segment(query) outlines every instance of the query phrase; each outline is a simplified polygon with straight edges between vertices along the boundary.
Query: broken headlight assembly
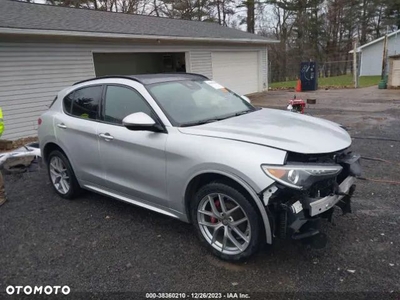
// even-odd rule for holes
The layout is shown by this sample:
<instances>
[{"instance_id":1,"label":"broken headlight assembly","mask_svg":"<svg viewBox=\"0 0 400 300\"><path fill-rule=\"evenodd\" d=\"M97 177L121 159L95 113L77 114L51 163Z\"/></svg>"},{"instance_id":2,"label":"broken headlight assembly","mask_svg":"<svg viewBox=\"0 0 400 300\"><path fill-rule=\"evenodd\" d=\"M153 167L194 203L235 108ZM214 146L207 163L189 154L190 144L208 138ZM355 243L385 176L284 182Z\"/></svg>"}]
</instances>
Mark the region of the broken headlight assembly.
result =
<instances>
[{"instance_id":1,"label":"broken headlight assembly","mask_svg":"<svg viewBox=\"0 0 400 300\"><path fill-rule=\"evenodd\" d=\"M316 182L329 178L337 176L342 170L342 167L339 165L287 165L283 166L269 165L262 165L261 167L266 174L273 179L282 184L289 187L300 190L304 190L309 188Z\"/></svg>"}]
</instances>

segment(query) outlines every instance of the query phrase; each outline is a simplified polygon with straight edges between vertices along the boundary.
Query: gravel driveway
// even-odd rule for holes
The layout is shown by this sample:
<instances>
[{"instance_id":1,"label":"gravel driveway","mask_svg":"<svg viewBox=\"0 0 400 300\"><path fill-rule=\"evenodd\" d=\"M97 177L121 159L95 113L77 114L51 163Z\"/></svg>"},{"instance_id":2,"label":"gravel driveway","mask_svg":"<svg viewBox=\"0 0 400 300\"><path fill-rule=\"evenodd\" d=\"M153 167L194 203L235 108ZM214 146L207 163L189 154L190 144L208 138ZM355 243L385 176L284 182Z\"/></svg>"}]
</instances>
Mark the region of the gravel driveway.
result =
<instances>
[{"instance_id":1,"label":"gravel driveway","mask_svg":"<svg viewBox=\"0 0 400 300\"><path fill-rule=\"evenodd\" d=\"M244 263L228 263L216 259L200 246L192 226L165 216L88 192L75 201L63 200L55 195L43 167L36 172L5 176L9 200L0 209L0 298L9 298L4 292L8 285L68 285L71 289L70 296L99 297L145 298L145 292L247 292L252 299L269 297L286 299L317 298L400 298L400 185L358 180L353 203L353 214L342 216L337 212L334 224L325 223L323 230L330 237L327 247L319 250L311 249L300 242L290 241L278 241L272 246L266 246L258 255ZM334 120L350 127L351 134L355 136L353 149L364 156L385 159L393 163L363 160L364 176L371 179L400 181L400 92L368 88L356 90L322 91L300 95L305 98L312 97L317 99L317 104L306 111L312 114ZM287 92L271 92L257 95L252 98L257 105L283 108L293 93Z\"/></svg>"}]
</instances>

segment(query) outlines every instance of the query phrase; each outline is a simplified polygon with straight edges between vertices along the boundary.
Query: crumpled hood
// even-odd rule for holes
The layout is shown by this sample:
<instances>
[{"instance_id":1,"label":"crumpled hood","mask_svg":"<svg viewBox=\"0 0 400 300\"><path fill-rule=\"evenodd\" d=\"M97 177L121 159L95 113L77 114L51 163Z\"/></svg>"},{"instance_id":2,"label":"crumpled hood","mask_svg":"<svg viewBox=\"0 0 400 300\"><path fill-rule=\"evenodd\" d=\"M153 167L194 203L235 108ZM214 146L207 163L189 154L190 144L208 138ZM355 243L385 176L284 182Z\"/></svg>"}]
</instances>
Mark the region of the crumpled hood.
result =
<instances>
[{"instance_id":1,"label":"crumpled hood","mask_svg":"<svg viewBox=\"0 0 400 300\"><path fill-rule=\"evenodd\" d=\"M288 151L307 154L328 153L344 149L351 145L351 139L348 133L336 123L330 121L286 111L273 109L260 109L258 111L212 123L189 127L179 127L180 132L187 134L229 139L258 144L272 147Z\"/></svg>"}]
</instances>

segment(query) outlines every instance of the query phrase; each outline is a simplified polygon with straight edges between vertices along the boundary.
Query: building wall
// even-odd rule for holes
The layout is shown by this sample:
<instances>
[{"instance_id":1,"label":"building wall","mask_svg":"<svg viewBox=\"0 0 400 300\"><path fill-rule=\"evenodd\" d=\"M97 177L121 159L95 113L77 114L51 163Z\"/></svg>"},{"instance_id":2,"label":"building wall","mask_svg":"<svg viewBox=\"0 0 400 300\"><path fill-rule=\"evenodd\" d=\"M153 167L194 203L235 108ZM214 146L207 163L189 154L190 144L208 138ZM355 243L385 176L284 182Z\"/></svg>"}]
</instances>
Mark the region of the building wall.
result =
<instances>
[{"instance_id":1,"label":"building wall","mask_svg":"<svg viewBox=\"0 0 400 300\"><path fill-rule=\"evenodd\" d=\"M119 52L123 53L136 52L185 52L187 57L187 72L199 73L212 78L212 70L211 55L212 51L234 51L258 50L266 59L266 47L213 45L179 45L169 44L161 45L127 42L109 42L99 43L79 41L68 41L59 40L55 42L51 40L34 41L30 40L23 42L15 39L0 42L0 105L3 109L5 125L5 130L2 139L14 139L37 135L37 119L47 108L54 98L58 91L78 81L95 77L95 72L93 60L93 53ZM260 81L260 91L267 88L267 68L265 59L265 65L260 66L262 73Z\"/></svg>"},{"instance_id":2,"label":"building wall","mask_svg":"<svg viewBox=\"0 0 400 300\"><path fill-rule=\"evenodd\" d=\"M76 47L76 45L63 44L19 43L0 43L0 105L3 110L5 125L5 131L2 138L11 139L36 135L37 120L41 113L46 110L58 91L78 81L95 76L91 52L83 47Z\"/></svg>"},{"instance_id":3,"label":"building wall","mask_svg":"<svg viewBox=\"0 0 400 300\"><path fill-rule=\"evenodd\" d=\"M382 71L383 47L383 40L362 49L361 59L361 63L360 76L368 76L381 75ZM389 37L388 46L388 54L389 56L393 55L400 54L400 34Z\"/></svg>"}]
</instances>

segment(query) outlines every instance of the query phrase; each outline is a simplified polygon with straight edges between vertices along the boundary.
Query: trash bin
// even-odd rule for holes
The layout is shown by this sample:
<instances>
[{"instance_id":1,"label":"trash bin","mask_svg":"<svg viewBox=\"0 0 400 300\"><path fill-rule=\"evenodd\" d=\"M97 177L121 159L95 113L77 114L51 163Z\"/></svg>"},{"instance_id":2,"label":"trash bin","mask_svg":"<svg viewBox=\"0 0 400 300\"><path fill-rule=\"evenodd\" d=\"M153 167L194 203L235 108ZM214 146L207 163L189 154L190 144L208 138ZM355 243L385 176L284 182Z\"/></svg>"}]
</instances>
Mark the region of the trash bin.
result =
<instances>
[{"instance_id":1,"label":"trash bin","mask_svg":"<svg viewBox=\"0 0 400 300\"><path fill-rule=\"evenodd\" d=\"M388 77L387 75L379 82L378 87L378 89L387 89L387 85Z\"/></svg>"},{"instance_id":2,"label":"trash bin","mask_svg":"<svg viewBox=\"0 0 400 300\"><path fill-rule=\"evenodd\" d=\"M300 76L302 91L313 91L318 89L318 78L317 63L315 62L302 62L300 68Z\"/></svg>"}]
</instances>

